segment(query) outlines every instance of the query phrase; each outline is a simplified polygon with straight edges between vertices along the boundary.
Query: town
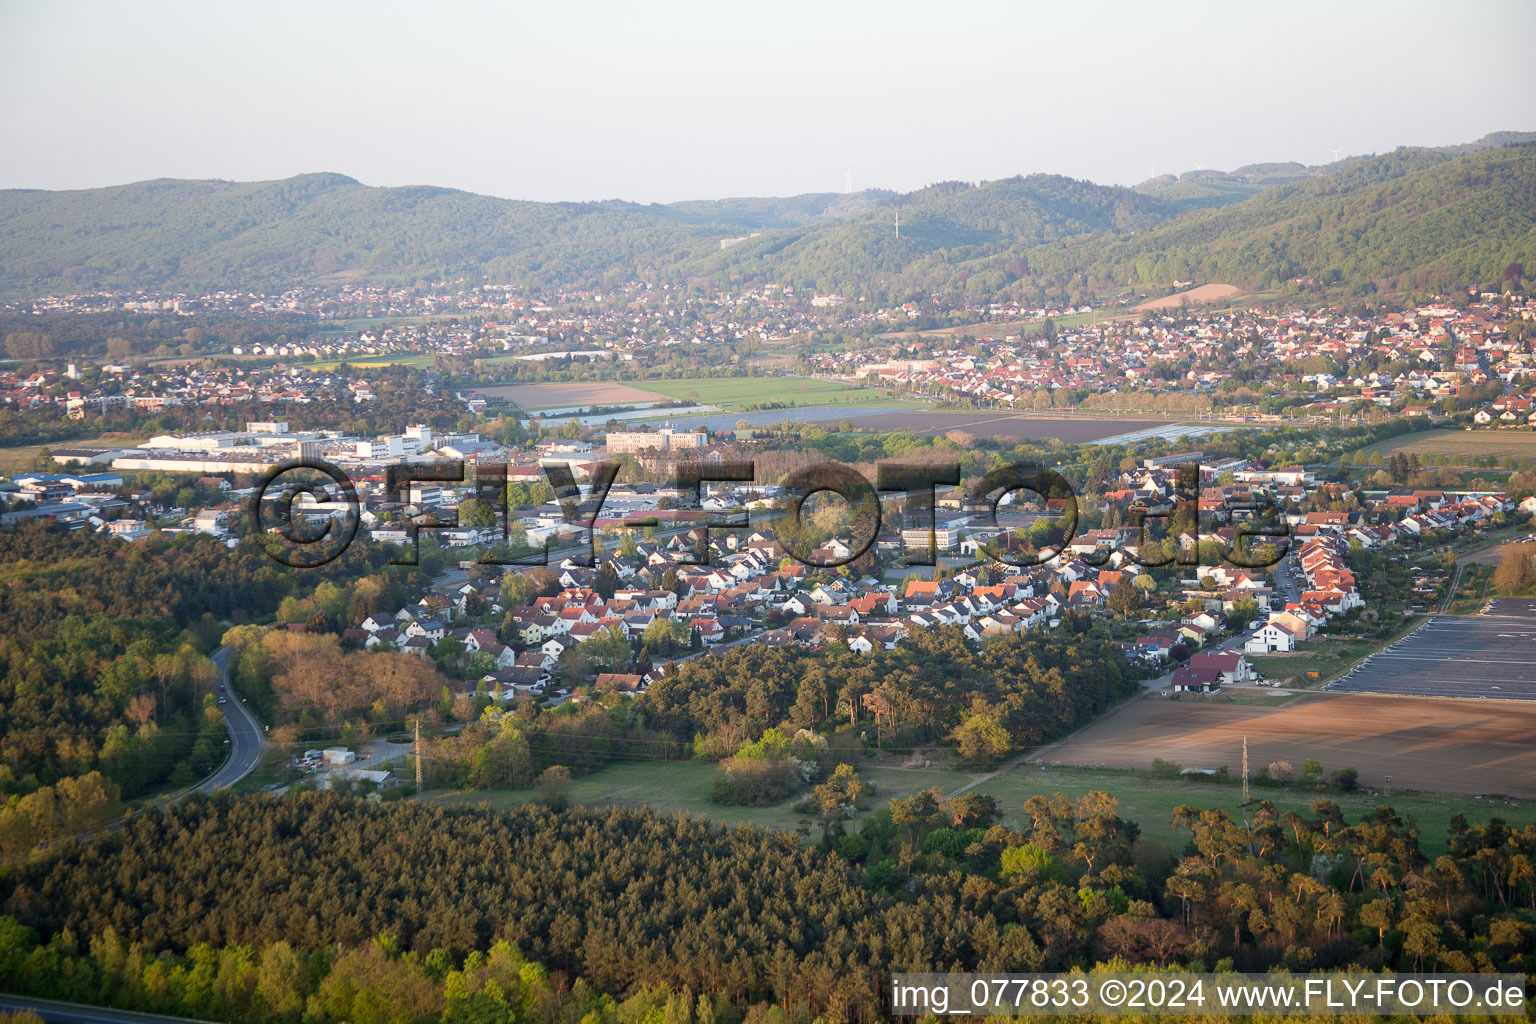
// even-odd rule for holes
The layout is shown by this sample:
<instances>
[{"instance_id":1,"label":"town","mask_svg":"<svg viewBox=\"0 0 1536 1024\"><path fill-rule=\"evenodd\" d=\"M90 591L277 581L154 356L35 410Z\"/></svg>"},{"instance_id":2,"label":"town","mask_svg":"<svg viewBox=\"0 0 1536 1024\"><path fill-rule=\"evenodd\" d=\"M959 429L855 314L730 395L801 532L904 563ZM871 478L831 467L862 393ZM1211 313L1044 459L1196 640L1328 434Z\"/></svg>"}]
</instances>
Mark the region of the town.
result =
<instances>
[{"instance_id":1,"label":"town","mask_svg":"<svg viewBox=\"0 0 1536 1024\"><path fill-rule=\"evenodd\" d=\"M1536 4L1484 0L1455 15L1374 1L1309 10L988 4L947 12L827 3L808 10L555 5L143 5L14 1L0 6L9 134L0 190L0 1024L462 1024L883 1024L904 1015L1031 1014L1229 1017L1328 989L1302 1016L1383 1017L1385 984L1408 1018L1518 1014L1536 989L1536 132L1509 120L1532 90Z\"/></svg>"},{"instance_id":2,"label":"town","mask_svg":"<svg viewBox=\"0 0 1536 1024\"><path fill-rule=\"evenodd\" d=\"M1419 548L1536 512L1536 496L1516 504L1503 494L1403 488L1347 488L1303 467L1264 467L1242 458L1206 459L1201 451L1145 458L1087 496L1070 539L1063 535L1065 501L1023 492L989 496L940 491L930 526L910 493L894 495L895 511L863 559L853 563L853 537L840 523L797 559L776 534L789 498L779 484L707 484L696 508L672 485L619 481L579 526L549 486L552 463L586 484L598 462L642 453L660 470L713 450L708 432L611 431L603 444L555 438L523 447L496 444L473 432L439 435L421 424L378 439L290 429L287 421L267 421L241 431L155 437L137 449L59 449L50 453L60 472L20 472L0 488L8 506L0 521L13 525L36 519L104 532L130 543L158 534L206 534L232 545L251 530L252 476L295 458L325 459L353 475L359 499L295 503L293 516L319 522L355 516L367 542L400 548L400 561L415 562L424 543L458 563L410 605L336 625L343 641L368 650L410 652L436 661L466 688L500 701L529 698L558 703L607 689L638 694L671 662L746 643L891 650L911 630L953 624L975 642L1009 632L1058 629L1069 618L1118 620L1126 657L1151 677L1173 669L1169 689L1206 694L1255 679L1244 655L1285 653L1366 604L1350 552ZM1211 552L1232 552L1263 506L1286 538L1269 563L1245 569ZM446 466L456 463L461 482L416 480L391 493L385 486L392 466ZM196 486L159 494L131 482L146 472L185 474ZM547 569L501 568L536 551L556 552ZM480 474L502 490L506 512L484 497ZM702 529L733 510L758 522ZM1152 524L1183 515L1173 533L1157 538ZM1422 593L1425 606L1439 594L1440 577ZM1330 511L1348 496L1356 511Z\"/></svg>"},{"instance_id":3,"label":"town","mask_svg":"<svg viewBox=\"0 0 1536 1024\"><path fill-rule=\"evenodd\" d=\"M712 484L693 510L668 482L680 460L717 464L784 443L743 420L734 429L696 425L663 403L586 402L557 412L523 410L486 390L487 357L538 372L557 365L653 372L672 346L748 347L831 330L848 340L827 350L799 348L802 373L955 409L1164 415L1211 418L1208 433L1267 423L1378 424L1393 416L1477 430L1536 423L1536 301L1515 294L1466 296L1380 313L1172 309L1094 321L1091 310L970 307L855 310L840 297L797 297L788 288L717 297L713 301L630 284L614 294L561 294L546 301L500 287L462 293L364 289L203 296L89 296L32 302L33 314L86 315L107 310L194 321L213 311L303 313L317 318L454 314L404 327L235 347L196 361L88 363L45 358L51 343L36 335L8 337L14 355L33 349L37 357L0 372L0 404L30 418L59 415L83 426L112 415L178 416L200 409L228 425L231 412L268 409L273 418L231 428L164 432L133 444L76 443L46 448L42 467L0 484L0 524L39 519L138 542L156 532L210 534L232 546L260 525L247 521L259 479L293 460L324 460L356 483L359 504L309 499L291 513L311 523L355 517L367 541L416 551L428 535L432 546L462 553L461 568L414 605L339 625L343 639L370 650L400 650L435 658L470 690L561 701L610 687L640 693L670 661L744 642L891 649L908 630L958 625L974 641L993 634L1059 627L1065 617L1112 618L1123 623L1125 654L1168 691L1210 693L1258 677L1244 657L1288 652L1366 603L1350 563L1350 551L1416 549L1536 510L1536 498L1514 503L1501 489L1403 487L1405 475L1340 482L1315 467L1273 465L1240 456L1203 463L1167 446L1181 436L1198 439L1195 427L1161 433L1166 450L1102 479L1083 510L1082 529L1036 567L1008 565L1007 554L1061 543L1061 503L1013 493L997 504L957 491L940 502L931 526L904 493L867 558L848 566L852 536L840 526L816 536L815 557L795 560L775 532L786 496L774 479L742 487ZM385 434L289 428L306 407L378 404L385 365L430 355L422 371L429 396L457 411L457 428L437 431L422 422ZM558 463L586 483L598 462L621 459L633 472L605 494L602 514L577 530L551 487L548 466ZM1274 564L1250 569L1209 557L1208 544L1230 550L1257 501L1272 508L1289 537ZM1167 571L1137 548L1150 536L1140 524L1192 513L1173 536L1152 543L1190 555ZM974 325L964 345L887 333L906 321ZM496 563L527 562L529 553L559 551L536 594L526 591L526 569L499 578ZM394 467L457 465L456 478L386 486ZM849 430L889 430L883 407L840 411ZM1414 590L1425 606L1448 580L1427 572ZM746 526L696 528L704 517L737 510ZM932 578L921 578L910 552L931 548ZM1043 324L1031 333L1001 333L997 321ZM520 436L481 433L494 415ZM516 601L502 593L512 576L525 576ZM596 534L597 562L580 554Z\"/></svg>"},{"instance_id":4,"label":"town","mask_svg":"<svg viewBox=\"0 0 1536 1024\"><path fill-rule=\"evenodd\" d=\"M1212 312L1172 307L1096 320L1091 312L907 306L853 313L769 291L704 299L633 284L616 295L561 295L554 306L496 291L497 302L473 296L416 295L430 310L454 309L451 318L277 342L217 345L211 333L190 325L180 333L200 340L173 350L201 358L177 363L123 359L94 366L51 356L54 343L42 332L11 332L6 341L18 364L0 373L0 407L23 411L57 409L77 420L121 409L308 403L339 394L359 404L374 401L378 363L422 357L468 391L502 372L523 374L596 361L601 378L639 380L667 373L678 352L712 361L736 347L789 346L810 375L870 384L909 396L988 409L1326 419L1421 417L1470 411L1479 425L1528 424L1536 411L1523 381L1536 371L1536 299L1489 293L1369 315L1335 309ZM128 301L124 313L155 318L177 305L200 311L217 297ZM915 322L971 325L966 345L947 345L907 325ZM33 302L17 311L67 316L75 304ZM377 309L353 293L335 298L351 313ZM1007 332L987 326L996 320L1036 329ZM273 300L239 296L257 310ZM484 409L484 398L469 397L468 409ZM809 344L811 338L842 338L842 342Z\"/></svg>"}]
</instances>

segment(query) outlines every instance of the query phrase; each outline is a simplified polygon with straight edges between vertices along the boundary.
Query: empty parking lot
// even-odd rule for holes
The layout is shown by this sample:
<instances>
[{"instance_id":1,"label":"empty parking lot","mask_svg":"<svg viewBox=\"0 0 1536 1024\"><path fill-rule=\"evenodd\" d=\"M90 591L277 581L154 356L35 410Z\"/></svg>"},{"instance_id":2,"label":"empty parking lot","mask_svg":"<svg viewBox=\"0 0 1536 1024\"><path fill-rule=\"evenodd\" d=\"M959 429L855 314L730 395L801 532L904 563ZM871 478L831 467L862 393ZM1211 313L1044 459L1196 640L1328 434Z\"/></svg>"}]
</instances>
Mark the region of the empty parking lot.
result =
<instances>
[{"instance_id":1,"label":"empty parking lot","mask_svg":"<svg viewBox=\"0 0 1536 1024\"><path fill-rule=\"evenodd\" d=\"M1437 616L1408 636L1371 657L1346 676L1324 688L1332 691L1450 697L1536 700L1536 601L1529 599L1499 599L1492 602L1483 614L1475 616Z\"/></svg>"}]
</instances>

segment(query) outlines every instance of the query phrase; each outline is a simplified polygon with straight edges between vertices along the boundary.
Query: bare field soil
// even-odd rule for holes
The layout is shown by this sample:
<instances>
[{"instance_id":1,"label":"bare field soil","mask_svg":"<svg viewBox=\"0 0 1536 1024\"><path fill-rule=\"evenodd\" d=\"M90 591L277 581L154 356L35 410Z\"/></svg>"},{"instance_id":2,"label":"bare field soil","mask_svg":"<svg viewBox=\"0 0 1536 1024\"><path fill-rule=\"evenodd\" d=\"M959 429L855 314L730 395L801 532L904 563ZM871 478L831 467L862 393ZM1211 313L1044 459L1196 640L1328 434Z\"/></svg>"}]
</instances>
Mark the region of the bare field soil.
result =
<instances>
[{"instance_id":1,"label":"bare field soil","mask_svg":"<svg viewBox=\"0 0 1536 1024\"><path fill-rule=\"evenodd\" d=\"M1318 694L1278 707L1209 703L1192 696L1175 701L1150 697L1128 703L1063 742L1042 749L1036 757L1044 763L1148 768L1155 757L1191 768L1228 768L1236 776L1241 766L1243 737L1247 736L1251 773L1276 760L1288 761L1299 774L1304 759L1317 759L1329 773L1345 767L1357 768L1362 786L1382 787L1390 775L1392 789L1536 797L1536 708L1516 702L1357 695Z\"/></svg>"},{"instance_id":2,"label":"bare field soil","mask_svg":"<svg viewBox=\"0 0 1536 1024\"><path fill-rule=\"evenodd\" d=\"M1130 419L1057 419L1035 418L1006 413L964 412L916 412L903 411L874 415L861 415L853 422L860 428L883 430L909 430L920 435L937 435L958 429L977 437L999 436L1020 440L1039 440L1054 438L1069 443L1087 442L1143 429L1167 426L1169 421ZM835 426L838 421L826 421L825 425Z\"/></svg>"},{"instance_id":3,"label":"bare field soil","mask_svg":"<svg viewBox=\"0 0 1536 1024\"><path fill-rule=\"evenodd\" d=\"M1134 307L1135 310L1157 310L1209 304L1229 299L1239 294L1239 288L1228 284L1206 284L1168 296L1143 302Z\"/></svg>"},{"instance_id":4,"label":"bare field soil","mask_svg":"<svg viewBox=\"0 0 1536 1024\"><path fill-rule=\"evenodd\" d=\"M666 396L626 384L613 382L555 382L514 385L495 385L479 388L481 394L503 398L525 409L532 410L584 406L612 406L668 400Z\"/></svg>"},{"instance_id":5,"label":"bare field soil","mask_svg":"<svg viewBox=\"0 0 1536 1024\"><path fill-rule=\"evenodd\" d=\"M1413 452L1423 456L1451 456L1455 462L1462 457L1482 456L1536 458L1536 430L1517 428L1480 428L1472 430L1431 430L1403 435L1360 449L1355 456L1356 465L1374 453L1380 453L1384 460L1394 451Z\"/></svg>"}]
</instances>

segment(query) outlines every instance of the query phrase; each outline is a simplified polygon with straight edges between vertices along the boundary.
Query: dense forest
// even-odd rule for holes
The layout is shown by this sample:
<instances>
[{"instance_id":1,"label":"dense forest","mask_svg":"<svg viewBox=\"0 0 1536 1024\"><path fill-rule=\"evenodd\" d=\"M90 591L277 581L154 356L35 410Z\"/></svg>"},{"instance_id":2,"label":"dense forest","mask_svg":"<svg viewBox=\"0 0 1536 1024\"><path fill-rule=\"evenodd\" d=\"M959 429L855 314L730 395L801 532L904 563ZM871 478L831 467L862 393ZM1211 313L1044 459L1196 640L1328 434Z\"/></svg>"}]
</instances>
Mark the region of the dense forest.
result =
<instances>
[{"instance_id":1,"label":"dense forest","mask_svg":"<svg viewBox=\"0 0 1536 1024\"><path fill-rule=\"evenodd\" d=\"M839 643L818 651L747 644L712 656L676 663L637 700L607 694L594 701L566 703L550 710L524 703L472 723L458 734L429 742L426 768L429 785L488 789L526 786L555 766L581 775L621 760L662 760L691 757L722 766L720 801L745 804L778 803L876 748L952 747L970 764L986 764L1091 720L1132 691L1131 669L1118 648L1100 638L1018 633L977 646L953 626L913 632L893 649L860 656Z\"/></svg>"},{"instance_id":2,"label":"dense forest","mask_svg":"<svg viewBox=\"0 0 1536 1024\"><path fill-rule=\"evenodd\" d=\"M1287 184L1256 191L1198 182L1117 195L1087 184L1042 176L972 186L955 184L892 201L902 212L901 238L894 237L889 212L806 229L801 234L774 232L693 261L687 269L722 284L774 281L822 291L909 297L933 292L984 299L1103 304L1119 293L1172 292L1176 281L1233 284L1246 291L1307 287L1365 298L1385 291L1450 291L1472 284L1497 290L1511 265L1531 266L1536 250L1536 144L1526 142L1459 155L1436 150L1408 149L1360 160Z\"/></svg>"},{"instance_id":3,"label":"dense forest","mask_svg":"<svg viewBox=\"0 0 1536 1024\"><path fill-rule=\"evenodd\" d=\"M1054 175L1039 174L974 185L962 182L941 183L891 200L888 206L864 215L796 230L769 232L685 264L678 271L690 277L703 276L722 285L775 282L826 292L890 294L902 290L948 291L963 286L972 292L993 294L1028 272L1027 264L1001 258L999 254L1083 235L1146 229L1183 212L1177 204L1123 188L1113 188ZM973 277L960 267L985 256L997 258ZM893 221L898 212L902 220L899 235Z\"/></svg>"},{"instance_id":4,"label":"dense forest","mask_svg":"<svg viewBox=\"0 0 1536 1024\"><path fill-rule=\"evenodd\" d=\"M948 800L932 791L892 802L851 833L811 845L785 833L626 809L556 811L532 805L506 814L332 795L199 799L135 818L120 832L0 874L0 978L17 991L232 1021L576 1021L787 1021L880 1019L888 973L905 970L1056 971L1111 961L1210 970L1318 969L1353 964L1369 969L1527 972L1536 943L1536 830L1451 822L1448 856L1426 858L1416 826L1384 806L1350 823L1326 797L1295 814L1256 800L1241 819L1187 805L1174 810L1173 825L1189 835L1182 854L1159 864L1136 857L1137 824L1123 820L1111 795L1037 796L1014 808L972 795Z\"/></svg>"},{"instance_id":5,"label":"dense forest","mask_svg":"<svg viewBox=\"0 0 1536 1024\"><path fill-rule=\"evenodd\" d=\"M0 532L0 753L0 797L14 797L11 807L0 808L0 844L8 856L91 821L102 802L140 794L168 782L184 786L222 761L224 727L210 688L218 675L208 656L219 644L226 624L274 613L286 597L306 597L317 587L381 570L389 552L374 545L355 545L325 569L296 572L276 564L251 540L232 550L206 535L155 536L129 546L110 536L37 525ZM91 801L79 823L70 815L75 794Z\"/></svg>"},{"instance_id":6,"label":"dense forest","mask_svg":"<svg viewBox=\"0 0 1536 1024\"><path fill-rule=\"evenodd\" d=\"M898 297L929 293L1060 301L1105 301L1128 286L1161 290L1182 279L1268 289L1299 278L1365 295L1382 288L1417 290L1494 283L1512 262L1536 267L1532 246L1533 148L1510 133L1494 149L1407 149L1321 168L1280 165L1220 177L1214 171L1132 190L1042 174L981 183L945 182L901 196L877 192L645 206L620 202L543 204L511 201L439 188L369 188L341 175L317 174L270 182L156 181L78 192L0 191L0 291L16 295L126 287L199 290L228 287L274 288L348 278L406 285L444 280L502 282L536 288L648 280L735 286L770 282L855 295ZM722 251L719 238L761 232Z\"/></svg>"},{"instance_id":7,"label":"dense forest","mask_svg":"<svg viewBox=\"0 0 1536 1024\"><path fill-rule=\"evenodd\" d=\"M684 738L704 733L712 742L739 743L783 722L799 728L845 725L868 733L871 742L907 747L957 736L963 755L980 763L1092 719L1131 692L1128 667L1119 649L1103 640L1035 634L1010 634L981 646L966 640L957 626L914 631L893 650L860 655L833 644L824 651L744 645L723 656L694 660L663 676L646 692L645 707L657 727ZM995 739L969 746L978 732Z\"/></svg>"}]
</instances>

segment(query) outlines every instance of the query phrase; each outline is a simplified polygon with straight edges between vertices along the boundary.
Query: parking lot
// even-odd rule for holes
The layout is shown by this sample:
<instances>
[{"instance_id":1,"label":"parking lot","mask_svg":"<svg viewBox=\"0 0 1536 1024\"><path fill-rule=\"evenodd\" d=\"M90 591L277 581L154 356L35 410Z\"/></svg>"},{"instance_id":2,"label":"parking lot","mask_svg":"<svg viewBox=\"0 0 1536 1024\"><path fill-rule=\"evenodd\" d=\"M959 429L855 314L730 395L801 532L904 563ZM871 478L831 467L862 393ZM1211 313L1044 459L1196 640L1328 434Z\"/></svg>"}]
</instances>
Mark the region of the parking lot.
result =
<instances>
[{"instance_id":1,"label":"parking lot","mask_svg":"<svg viewBox=\"0 0 1536 1024\"><path fill-rule=\"evenodd\" d=\"M1406 637L1369 658L1351 672L1324 688L1330 691L1492 699L1536 700L1536 601L1529 599L1497 599L1479 616L1437 616Z\"/></svg>"}]
</instances>

